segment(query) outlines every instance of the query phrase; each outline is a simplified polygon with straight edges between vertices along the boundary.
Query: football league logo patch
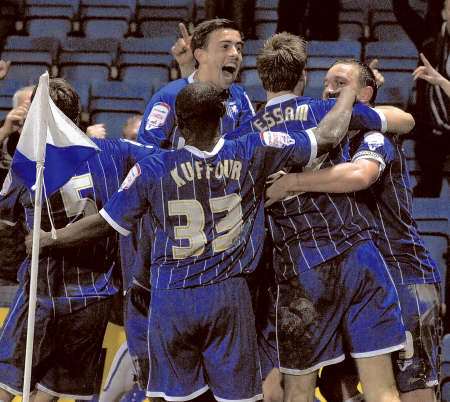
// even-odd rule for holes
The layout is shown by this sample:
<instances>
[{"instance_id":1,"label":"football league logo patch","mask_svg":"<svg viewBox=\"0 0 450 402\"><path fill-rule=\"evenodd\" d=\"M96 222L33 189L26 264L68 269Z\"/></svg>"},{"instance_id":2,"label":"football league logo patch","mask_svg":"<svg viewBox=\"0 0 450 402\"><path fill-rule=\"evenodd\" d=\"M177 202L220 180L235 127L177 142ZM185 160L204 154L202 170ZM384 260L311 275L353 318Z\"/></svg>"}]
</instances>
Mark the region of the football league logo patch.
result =
<instances>
[{"instance_id":1,"label":"football league logo patch","mask_svg":"<svg viewBox=\"0 0 450 402\"><path fill-rule=\"evenodd\" d=\"M283 148L290 145L294 144L295 140L286 133L269 131L265 131L260 133L260 137L263 145L271 147L279 148Z\"/></svg>"},{"instance_id":2,"label":"football league logo patch","mask_svg":"<svg viewBox=\"0 0 450 402\"><path fill-rule=\"evenodd\" d=\"M129 172L125 179L121 185L118 191L121 192L121 191L129 189L135 181L141 174L141 169L139 165L140 164L137 164L133 166L133 167Z\"/></svg>"},{"instance_id":3,"label":"football league logo patch","mask_svg":"<svg viewBox=\"0 0 450 402\"><path fill-rule=\"evenodd\" d=\"M364 136L364 141L368 146L371 151L373 151L378 148L384 145L384 137L381 133L377 133L373 132L369 133Z\"/></svg>"},{"instance_id":4,"label":"football league logo patch","mask_svg":"<svg viewBox=\"0 0 450 402\"><path fill-rule=\"evenodd\" d=\"M157 102L153 107L147 119L145 128L148 130L155 128L162 127L166 121L171 109L169 104L162 102Z\"/></svg>"}]
</instances>

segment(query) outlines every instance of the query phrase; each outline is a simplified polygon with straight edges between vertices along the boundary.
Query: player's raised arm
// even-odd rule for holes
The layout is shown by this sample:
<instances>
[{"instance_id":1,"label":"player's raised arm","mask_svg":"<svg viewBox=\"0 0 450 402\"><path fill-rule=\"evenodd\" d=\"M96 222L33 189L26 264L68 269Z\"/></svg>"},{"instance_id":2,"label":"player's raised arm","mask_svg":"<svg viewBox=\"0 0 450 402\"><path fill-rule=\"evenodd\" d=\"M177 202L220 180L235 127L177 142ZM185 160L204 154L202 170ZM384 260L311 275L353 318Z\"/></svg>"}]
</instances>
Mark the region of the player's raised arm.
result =
<instances>
[{"instance_id":1,"label":"player's raised arm","mask_svg":"<svg viewBox=\"0 0 450 402\"><path fill-rule=\"evenodd\" d=\"M333 107L319 124L317 128L313 131L317 141L317 146L318 154L321 154L330 150L338 144L344 137L347 132L352 114L352 108L356 98L356 93L354 89L350 87L346 87L341 90L340 96Z\"/></svg>"},{"instance_id":2,"label":"player's raised arm","mask_svg":"<svg viewBox=\"0 0 450 402\"><path fill-rule=\"evenodd\" d=\"M187 77L193 73L195 69L195 66L193 54L190 45L192 37L189 33L186 27L182 22L178 26L182 38L178 38L174 45L171 47L171 52L178 64L181 72L181 77Z\"/></svg>"}]
</instances>

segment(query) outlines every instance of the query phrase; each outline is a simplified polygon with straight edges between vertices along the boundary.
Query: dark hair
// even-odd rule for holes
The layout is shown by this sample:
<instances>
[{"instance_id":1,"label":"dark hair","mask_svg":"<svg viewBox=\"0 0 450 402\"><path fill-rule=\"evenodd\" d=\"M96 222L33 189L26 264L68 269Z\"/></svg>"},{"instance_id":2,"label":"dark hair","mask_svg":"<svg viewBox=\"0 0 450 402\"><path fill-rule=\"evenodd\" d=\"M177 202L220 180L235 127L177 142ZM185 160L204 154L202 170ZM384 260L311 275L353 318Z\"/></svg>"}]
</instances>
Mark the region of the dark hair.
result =
<instances>
[{"instance_id":1,"label":"dark hair","mask_svg":"<svg viewBox=\"0 0 450 402\"><path fill-rule=\"evenodd\" d=\"M366 64L358 60L354 59L339 59L333 63L332 67L338 64L343 64L356 66L359 72L359 85L362 87L366 87L368 86L372 88L373 92L371 97L369 101L370 105L374 103L377 95L377 89L378 89L375 76L371 68Z\"/></svg>"},{"instance_id":2,"label":"dark hair","mask_svg":"<svg viewBox=\"0 0 450 402\"><path fill-rule=\"evenodd\" d=\"M49 80L49 93L50 97L58 108L71 120L78 126L80 119L81 107L80 100L79 96L72 86L65 80L61 78L54 78ZM38 86L35 86L31 97L31 101L34 97Z\"/></svg>"},{"instance_id":3,"label":"dark hair","mask_svg":"<svg viewBox=\"0 0 450 402\"><path fill-rule=\"evenodd\" d=\"M263 86L265 90L273 92L288 91L292 91L299 81L302 76L307 60L306 41L298 36L297 36L285 32L274 35L266 41L256 60L257 70Z\"/></svg>"},{"instance_id":4,"label":"dark hair","mask_svg":"<svg viewBox=\"0 0 450 402\"><path fill-rule=\"evenodd\" d=\"M239 31L239 27L231 20L220 18L216 18L218 19L213 19L204 21L197 26L194 30L192 37L190 45L193 55L196 49L205 49L208 45L209 40L209 36L212 32L223 29L230 29L238 31L243 39L243 34ZM198 68L198 62L199 61L195 60L195 67Z\"/></svg>"},{"instance_id":5,"label":"dark hair","mask_svg":"<svg viewBox=\"0 0 450 402\"><path fill-rule=\"evenodd\" d=\"M204 130L205 127L218 126L220 119L225 113L224 99L223 90L211 82L195 82L188 85L180 91L176 99L175 107L178 126L182 130L185 128L197 133Z\"/></svg>"}]
</instances>

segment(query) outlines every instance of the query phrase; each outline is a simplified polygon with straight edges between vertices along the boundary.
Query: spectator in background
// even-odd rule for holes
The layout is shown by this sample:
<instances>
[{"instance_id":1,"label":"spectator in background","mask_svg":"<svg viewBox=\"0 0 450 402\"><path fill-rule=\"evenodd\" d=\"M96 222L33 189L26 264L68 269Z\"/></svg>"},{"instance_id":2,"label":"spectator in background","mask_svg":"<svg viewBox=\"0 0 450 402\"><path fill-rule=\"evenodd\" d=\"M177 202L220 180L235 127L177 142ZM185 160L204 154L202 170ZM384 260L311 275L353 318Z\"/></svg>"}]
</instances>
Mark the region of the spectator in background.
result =
<instances>
[{"instance_id":1,"label":"spectator in background","mask_svg":"<svg viewBox=\"0 0 450 402\"><path fill-rule=\"evenodd\" d=\"M417 81L417 97L415 114L416 120L415 138L416 142L416 156L422 172L417 185L414 189L414 195L421 197L439 197L442 184L444 163L450 149L450 99L443 94L443 88L426 79L420 68L414 78L425 78ZM426 17L422 18L410 5L408 0L393 0L394 12L399 22L418 49L441 76L447 81L450 76L450 0L430 0L428 4L428 11ZM442 24L441 15L442 6L444 6L444 16L446 20Z\"/></svg>"},{"instance_id":2,"label":"spectator in background","mask_svg":"<svg viewBox=\"0 0 450 402\"><path fill-rule=\"evenodd\" d=\"M425 56L421 52L420 57L425 66L419 66L413 73L414 80L420 78L427 81L430 84L439 86L449 98L450 96L450 80L447 79L442 75L434 68L432 66Z\"/></svg>"},{"instance_id":3,"label":"spectator in background","mask_svg":"<svg viewBox=\"0 0 450 402\"><path fill-rule=\"evenodd\" d=\"M243 33L246 39L251 38L255 36L254 27L255 14L256 0L205 0L205 7L206 19L225 18L233 21L238 27L239 31Z\"/></svg>"},{"instance_id":4,"label":"spectator in background","mask_svg":"<svg viewBox=\"0 0 450 402\"><path fill-rule=\"evenodd\" d=\"M135 141L137 140L137 136L142 119L143 116L140 114L138 114L129 118L128 118L122 130L122 137L129 140Z\"/></svg>"},{"instance_id":5,"label":"spectator in background","mask_svg":"<svg viewBox=\"0 0 450 402\"><path fill-rule=\"evenodd\" d=\"M9 61L0 60L0 80L3 80L7 76L11 62Z\"/></svg>"},{"instance_id":6,"label":"spectator in background","mask_svg":"<svg viewBox=\"0 0 450 402\"><path fill-rule=\"evenodd\" d=\"M7 115L0 129L0 185L2 184L8 172L19 138L23 123L25 119L30 103L31 96L34 86L27 86L16 91L12 99L13 108Z\"/></svg>"},{"instance_id":7,"label":"spectator in background","mask_svg":"<svg viewBox=\"0 0 450 402\"><path fill-rule=\"evenodd\" d=\"M328 0L325 7L323 2L319 1L299 0L279 0L278 5L278 17L277 34L284 31L313 40L337 40L339 36L338 20L339 10L339 0Z\"/></svg>"}]
</instances>

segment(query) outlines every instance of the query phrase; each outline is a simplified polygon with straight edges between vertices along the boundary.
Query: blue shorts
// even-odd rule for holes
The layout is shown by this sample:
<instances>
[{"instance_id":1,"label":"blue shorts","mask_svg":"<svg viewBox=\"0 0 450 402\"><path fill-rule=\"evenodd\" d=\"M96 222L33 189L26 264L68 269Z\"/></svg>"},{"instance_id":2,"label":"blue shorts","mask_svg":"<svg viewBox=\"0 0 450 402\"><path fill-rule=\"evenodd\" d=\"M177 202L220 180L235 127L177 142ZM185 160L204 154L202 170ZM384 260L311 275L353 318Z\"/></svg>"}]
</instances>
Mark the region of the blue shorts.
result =
<instances>
[{"instance_id":1,"label":"blue shorts","mask_svg":"<svg viewBox=\"0 0 450 402\"><path fill-rule=\"evenodd\" d=\"M302 272L296 280L279 285L277 309L277 335L280 360L280 371L287 374L301 375L313 372L322 367L342 361L345 357L344 349L348 348L353 358L368 357L389 353L401 349L405 341L405 331L402 322L397 293L381 255L371 241L365 241L357 244L343 254L306 272Z\"/></svg>"},{"instance_id":2,"label":"blue shorts","mask_svg":"<svg viewBox=\"0 0 450 402\"><path fill-rule=\"evenodd\" d=\"M181 401L193 399L210 389L218 401L254 401L262 399L262 388L255 330L255 324L250 295L245 279L241 278L231 278L216 284L192 288L167 290L152 289L149 320L150 371L147 397L161 397L169 401Z\"/></svg>"},{"instance_id":3,"label":"blue shorts","mask_svg":"<svg viewBox=\"0 0 450 402\"><path fill-rule=\"evenodd\" d=\"M148 313L150 294L149 290L139 286L138 284L132 283L125 296L125 314L124 325L127 341L128 348L137 376L138 383L142 390L146 390L148 380L149 368L149 355L147 331Z\"/></svg>"},{"instance_id":4,"label":"blue shorts","mask_svg":"<svg viewBox=\"0 0 450 402\"><path fill-rule=\"evenodd\" d=\"M51 302L47 299L38 298L36 310L31 389L36 388L56 397L72 399L90 400L97 391L96 387L101 383L101 358L103 338L108 320L111 303L111 299L105 299L89 304L84 308L69 314L61 314L55 313ZM19 287L0 334L0 387L13 394L18 395L22 393L26 347L28 300L27 292L23 288Z\"/></svg>"},{"instance_id":5,"label":"blue shorts","mask_svg":"<svg viewBox=\"0 0 450 402\"><path fill-rule=\"evenodd\" d=\"M440 306L440 292L436 284L418 284L416 285L402 285L397 287L404 321L407 332L407 342L405 348L393 354L393 364L398 388L400 392L408 392L418 389L423 389L437 386L439 382L439 352L441 333Z\"/></svg>"}]
</instances>

